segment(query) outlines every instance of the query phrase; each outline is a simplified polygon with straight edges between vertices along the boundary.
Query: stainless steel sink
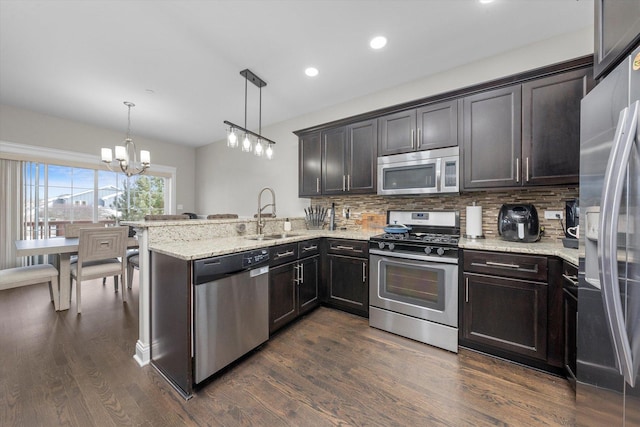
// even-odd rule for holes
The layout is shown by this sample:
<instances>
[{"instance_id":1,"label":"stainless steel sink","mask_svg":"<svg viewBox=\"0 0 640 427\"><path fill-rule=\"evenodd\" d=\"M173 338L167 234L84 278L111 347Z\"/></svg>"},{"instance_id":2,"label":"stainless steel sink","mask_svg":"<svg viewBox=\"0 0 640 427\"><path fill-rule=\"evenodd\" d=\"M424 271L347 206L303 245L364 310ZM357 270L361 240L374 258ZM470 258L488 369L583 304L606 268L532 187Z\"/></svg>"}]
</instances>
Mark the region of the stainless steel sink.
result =
<instances>
[{"instance_id":1,"label":"stainless steel sink","mask_svg":"<svg viewBox=\"0 0 640 427\"><path fill-rule=\"evenodd\" d=\"M248 236L244 239L260 241L265 240L275 240L298 236L298 234L290 233L275 233L277 234L260 235Z\"/></svg>"}]
</instances>

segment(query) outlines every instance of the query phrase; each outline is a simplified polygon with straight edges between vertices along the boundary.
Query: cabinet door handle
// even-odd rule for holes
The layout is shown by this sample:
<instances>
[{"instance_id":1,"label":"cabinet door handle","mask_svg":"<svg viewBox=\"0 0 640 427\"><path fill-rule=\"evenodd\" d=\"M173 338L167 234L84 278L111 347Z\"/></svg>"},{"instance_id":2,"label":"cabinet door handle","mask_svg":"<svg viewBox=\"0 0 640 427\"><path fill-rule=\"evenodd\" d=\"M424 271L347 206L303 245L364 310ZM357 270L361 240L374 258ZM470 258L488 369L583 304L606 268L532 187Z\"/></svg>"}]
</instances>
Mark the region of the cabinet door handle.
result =
<instances>
[{"instance_id":1,"label":"cabinet door handle","mask_svg":"<svg viewBox=\"0 0 640 427\"><path fill-rule=\"evenodd\" d=\"M279 258L287 256L294 255L295 252L293 251L287 251L285 252L276 254L276 258Z\"/></svg>"},{"instance_id":2,"label":"cabinet door handle","mask_svg":"<svg viewBox=\"0 0 640 427\"><path fill-rule=\"evenodd\" d=\"M520 173L519 158L516 158L516 182L519 183L520 181Z\"/></svg>"},{"instance_id":3,"label":"cabinet door handle","mask_svg":"<svg viewBox=\"0 0 640 427\"><path fill-rule=\"evenodd\" d=\"M469 277L465 278L465 302L468 303L469 301Z\"/></svg>"},{"instance_id":4,"label":"cabinet door handle","mask_svg":"<svg viewBox=\"0 0 640 427\"><path fill-rule=\"evenodd\" d=\"M489 266L505 267L506 268L519 269L520 267L520 265L515 264L499 263L501 262L486 261L485 264Z\"/></svg>"},{"instance_id":5,"label":"cabinet door handle","mask_svg":"<svg viewBox=\"0 0 640 427\"><path fill-rule=\"evenodd\" d=\"M414 149L415 134L415 130L412 129L411 132L411 149Z\"/></svg>"},{"instance_id":6,"label":"cabinet door handle","mask_svg":"<svg viewBox=\"0 0 640 427\"><path fill-rule=\"evenodd\" d=\"M317 184L316 187L317 193L320 193L320 179L319 177L315 180L317 181L316 184Z\"/></svg>"},{"instance_id":7,"label":"cabinet door handle","mask_svg":"<svg viewBox=\"0 0 640 427\"><path fill-rule=\"evenodd\" d=\"M421 146L421 130L419 127L417 130L417 148L419 149Z\"/></svg>"},{"instance_id":8,"label":"cabinet door handle","mask_svg":"<svg viewBox=\"0 0 640 427\"><path fill-rule=\"evenodd\" d=\"M366 264L364 261L362 264L362 271L363 283L366 283L367 276L366 275Z\"/></svg>"},{"instance_id":9,"label":"cabinet door handle","mask_svg":"<svg viewBox=\"0 0 640 427\"><path fill-rule=\"evenodd\" d=\"M299 284L299 265L295 265L294 268L294 284Z\"/></svg>"},{"instance_id":10,"label":"cabinet door handle","mask_svg":"<svg viewBox=\"0 0 640 427\"><path fill-rule=\"evenodd\" d=\"M351 181L350 174L348 174L347 177L347 191L350 191L351 187Z\"/></svg>"},{"instance_id":11,"label":"cabinet door handle","mask_svg":"<svg viewBox=\"0 0 640 427\"><path fill-rule=\"evenodd\" d=\"M304 282L304 264L300 264L299 267L299 280L298 284L303 284Z\"/></svg>"},{"instance_id":12,"label":"cabinet door handle","mask_svg":"<svg viewBox=\"0 0 640 427\"><path fill-rule=\"evenodd\" d=\"M526 157L525 170L525 174L526 182L529 182L529 157Z\"/></svg>"},{"instance_id":13,"label":"cabinet door handle","mask_svg":"<svg viewBox=\"0 0 640 427\"><path fill-rule=\"evenodd\" d=\"M343 182L342 191L346 191L346 177L347 176L343 175Z\"/></svg>"}]
</instances>

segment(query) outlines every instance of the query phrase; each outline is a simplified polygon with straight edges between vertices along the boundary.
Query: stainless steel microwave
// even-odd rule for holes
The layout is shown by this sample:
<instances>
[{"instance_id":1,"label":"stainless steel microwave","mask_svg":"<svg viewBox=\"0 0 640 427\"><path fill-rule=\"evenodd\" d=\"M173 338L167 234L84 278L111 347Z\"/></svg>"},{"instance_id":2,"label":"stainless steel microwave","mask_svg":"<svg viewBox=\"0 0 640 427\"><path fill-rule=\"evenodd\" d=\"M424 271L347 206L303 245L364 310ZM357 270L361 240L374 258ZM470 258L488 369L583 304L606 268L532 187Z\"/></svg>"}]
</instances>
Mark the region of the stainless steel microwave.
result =
<instances>
[{"instance_id":1,"label":"stainless steel microwave","mask_svg":"<svg viewBox=\"0 0 640 427\"><path fill-rule=\"evenodd\" d=\"M380 157L379 156L377 169L378 177L378 187L377 194L382 195L422 194L441 193L459 193L459 146Z\"/></svg>"}]
</instances>

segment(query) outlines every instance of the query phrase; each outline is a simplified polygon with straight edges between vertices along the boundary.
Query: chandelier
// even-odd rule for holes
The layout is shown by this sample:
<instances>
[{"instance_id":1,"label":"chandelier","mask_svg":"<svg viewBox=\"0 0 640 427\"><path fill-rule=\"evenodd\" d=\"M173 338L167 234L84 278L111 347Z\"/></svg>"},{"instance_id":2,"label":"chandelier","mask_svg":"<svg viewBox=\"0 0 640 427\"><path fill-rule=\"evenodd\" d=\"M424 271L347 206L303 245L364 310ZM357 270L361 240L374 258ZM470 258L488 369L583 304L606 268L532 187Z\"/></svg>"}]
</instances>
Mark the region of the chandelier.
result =
<instances>
[{"instance_id":1,"label":"chandelier","mask_svg":"<svg viewBox=\"0 0 640 427\"><path fill-rule=\"evenodd\" d=\"M265 82L247 68L239 73L245 78L245 114L244 127L225 120L224 124L228 126L227 133L227 146L234 149L240 145L243 152L252 152L257 156L265 156L269 159L273 159L273 146L275 142L261 135L261 99L262 101L261 91L262 87L267 86ZM247 129L247 88L249 79L259 90L259 125L258 134ZM241 144L239 144L239 136L243 136Z\"/></svg>"},{"instance_id":2,"label":"chandelier","mask_svg":"<svg viewBox=\"0 0 640 427\"><path fill-rule=\"evenodd\" d=\"M130 117L131 108L136 105L131 102L125 101L124 103L128 108L128 118L127 133L124 141L124 145L119 145L115 146L115 160L119 166L121 171L128 177L135 175L142 174L150 167L150 152L146 150L140 150L140 161L138 162L136 151L136 147L130 135L131 122ZM101 148L101 159L111 171L115 172L112 166L114 160L111 148Z\"/></svg>"}]
</instances>

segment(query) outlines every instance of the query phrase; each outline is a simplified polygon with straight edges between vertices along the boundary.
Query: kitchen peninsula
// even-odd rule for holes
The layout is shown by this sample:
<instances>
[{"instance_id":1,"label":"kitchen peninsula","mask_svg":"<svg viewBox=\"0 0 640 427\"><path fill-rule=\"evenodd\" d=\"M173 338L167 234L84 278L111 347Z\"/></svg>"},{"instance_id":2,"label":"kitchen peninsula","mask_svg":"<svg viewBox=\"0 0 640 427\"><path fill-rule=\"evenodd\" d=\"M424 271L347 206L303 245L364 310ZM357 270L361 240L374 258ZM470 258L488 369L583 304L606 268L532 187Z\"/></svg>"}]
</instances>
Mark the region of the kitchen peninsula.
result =
<instances>
[{"instance_id":1,"label":"kitchen peninsula","mask_svg":"<svg viewBox=\"0 0 640 427\"><path fill-rule=\"evenodd\" d=\"M278 245L306 240L313 238L332 236L336 238L366 240L378 231L365 232L340 230L334 231L323 230L315 231L306 231L303 218L291 218L293 230L288 237L270 240L252 240L246 238L252 236L257 222L252 219L194 220L146 221L122 222L135 228L138 237L140 252L139 338L136 344L136 352L134 358L142 367L151 361L150 302L150 251L155 251L184 260L192 260ZM267 220L264 233L268 235L282 233L284 218L272 218Z\"/></svg>"}]
</instances>

